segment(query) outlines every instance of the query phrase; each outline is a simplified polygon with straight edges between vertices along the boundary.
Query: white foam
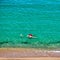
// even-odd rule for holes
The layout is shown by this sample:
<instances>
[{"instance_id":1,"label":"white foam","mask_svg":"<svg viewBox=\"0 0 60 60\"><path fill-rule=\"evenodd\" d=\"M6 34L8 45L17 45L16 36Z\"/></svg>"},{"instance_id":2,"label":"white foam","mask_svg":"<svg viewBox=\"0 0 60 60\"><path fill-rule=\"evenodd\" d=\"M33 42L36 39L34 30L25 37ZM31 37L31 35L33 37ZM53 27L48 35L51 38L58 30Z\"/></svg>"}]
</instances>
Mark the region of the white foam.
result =
<instances>
[{"instance_id":1,"label":"white foam","mask_svg":"<svg viewBox=\"0 0 60 60\"><path fill-rule=\"evenodd\" d=\"M60 51L47 51L49 52L60 53Z\"/></svg>"}]
</instances>

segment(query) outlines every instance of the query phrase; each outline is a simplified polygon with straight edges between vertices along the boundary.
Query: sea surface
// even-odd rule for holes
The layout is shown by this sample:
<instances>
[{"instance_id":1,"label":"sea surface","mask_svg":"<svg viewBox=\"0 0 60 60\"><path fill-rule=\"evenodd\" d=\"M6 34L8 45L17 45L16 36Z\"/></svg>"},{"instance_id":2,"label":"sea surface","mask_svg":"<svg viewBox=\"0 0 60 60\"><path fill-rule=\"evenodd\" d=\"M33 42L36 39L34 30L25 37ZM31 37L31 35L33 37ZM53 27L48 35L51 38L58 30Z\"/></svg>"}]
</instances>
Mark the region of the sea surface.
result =
<instances>
[{"instance_id":1,"label":"sea surface","mask_svg":"<svg viewBox=\"0 0 60 60\"><path fill-rule=\"evenodd\" d=\"M10 0L0 0L0 47L24 47L39 48L60 48L60 0L32 0L34 1L30 0L12 0L14 1ZM31 39L27 38L28 33L29 34L32 34L36 37L38 38L33 38ZM24 37L20 37L20 34L24 35L22 36Z\"/></svg>"}]
</instances>

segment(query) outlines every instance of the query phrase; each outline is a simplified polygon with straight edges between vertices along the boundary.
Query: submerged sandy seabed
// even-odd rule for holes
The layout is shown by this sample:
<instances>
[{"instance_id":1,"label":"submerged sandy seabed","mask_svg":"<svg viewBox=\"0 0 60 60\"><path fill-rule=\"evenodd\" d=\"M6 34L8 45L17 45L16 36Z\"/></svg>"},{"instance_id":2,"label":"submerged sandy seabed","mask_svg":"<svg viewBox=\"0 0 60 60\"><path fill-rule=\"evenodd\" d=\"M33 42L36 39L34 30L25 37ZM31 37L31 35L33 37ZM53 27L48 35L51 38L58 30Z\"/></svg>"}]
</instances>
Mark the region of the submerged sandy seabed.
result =
<instances>
[{"instance_id":1,"label":"submerged sandy seabed","mask_svg":"<svg viewBox=\"0 0 60 60\"><path fill-rule=\"evenodd\" d=\"M56 50L47 50L41 49L27 48L0 48L0 60L60 60L60 51Z\"/></svg>"},{"instance_id":2,"label":"submerged sandy seabed","mask_svg":"<svg viewBox=\"0 0 60 60\"><path fill-rule=\"evenodd\" d=\"M35 58L34 57L30 58L0 58L0 60L60 60L60 58L52 57L39 57Z\"/></svg>"},{"instance_id":3,"label":"submerged sandy seabed","mask_svg":"<svg viewBox=\"0 0 60 60\"><path fill-rule=\"evenodd\" d=\"M40 49L28 48L0 48L0 57L5 58L14 58L27 57L60 57L60 50L48 50Z\"/></svg>"}]
</instances>

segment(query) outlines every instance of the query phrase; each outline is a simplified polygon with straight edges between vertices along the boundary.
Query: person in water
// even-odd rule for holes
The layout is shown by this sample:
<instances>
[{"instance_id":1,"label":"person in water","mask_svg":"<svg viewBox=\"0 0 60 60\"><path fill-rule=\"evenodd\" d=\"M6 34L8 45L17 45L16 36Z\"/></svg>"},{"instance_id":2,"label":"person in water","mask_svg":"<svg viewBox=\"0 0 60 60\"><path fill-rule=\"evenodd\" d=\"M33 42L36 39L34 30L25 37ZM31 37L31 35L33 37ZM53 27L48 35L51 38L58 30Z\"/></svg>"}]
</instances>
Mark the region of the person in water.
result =
<instances>
[{"instance_id":1,"label":"person in water","mask_svg":"<svg viewBox=\"0 0 60 60\"><path fill-rule=\"evenodd\" d=\"M27 37L29 38L33 38L33 35L32 34L28 34Z\"/></svg>"},{"instance_id":2,"label":"person in water","mask_svg":"<svg viewBox=\"0 0 60 60\"><path fill-rule=\"evenodd\" d=\"M34 36L33 35L33 34L28 34L27 37L30 38L38 38ZM23 34L20 34L20 37L23 38L24 37Z\"/></svg>"},{"instance_id":3,"label":"person in water","mask_svg":"<svg viewBox=\"0 0 60 60\"><path fill-rule=\"evenodd\" d=\"M32 34L28 34L27 37L30 38L38 38L32 35Z\"/></svg>"}]
</instances>

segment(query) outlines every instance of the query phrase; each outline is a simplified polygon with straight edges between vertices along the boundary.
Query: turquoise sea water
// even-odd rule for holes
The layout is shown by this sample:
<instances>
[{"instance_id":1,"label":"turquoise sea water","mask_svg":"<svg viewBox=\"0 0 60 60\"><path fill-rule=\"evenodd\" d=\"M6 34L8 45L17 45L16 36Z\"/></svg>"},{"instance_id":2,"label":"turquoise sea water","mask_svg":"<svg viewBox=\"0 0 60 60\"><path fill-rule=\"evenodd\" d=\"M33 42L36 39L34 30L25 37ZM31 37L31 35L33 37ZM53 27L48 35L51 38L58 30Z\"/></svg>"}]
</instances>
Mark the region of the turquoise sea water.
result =
<instances>
[{"instance_id":1,"label":"turquoise sea water","mask_svg":"<svg viewBox=\"0 0 60 60\"><path fill-rule=\"evenodd\" d=\"M48 0L43 1L45 0L37 1L39 0L31 1L25 0L27 1L20 0L18 3L18 0L12 0L14 1L10 0L5 0L3 1L4 0L0 1L0 47L29 47L44 48L60 48L60 3L59 3L60 1L59 0L51 1L53 0L46 1ZM37 37L38 38L30 39L26 37L29 33L30 35L30 33ZM23 34L23 38L20 37L20 34Z\"/></svg>"}]
</instances>

